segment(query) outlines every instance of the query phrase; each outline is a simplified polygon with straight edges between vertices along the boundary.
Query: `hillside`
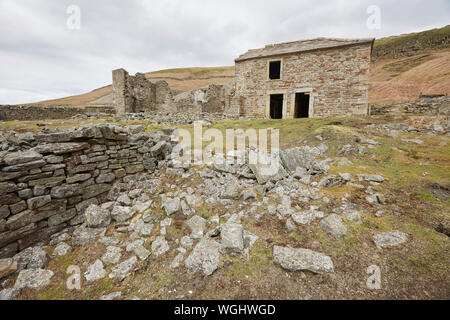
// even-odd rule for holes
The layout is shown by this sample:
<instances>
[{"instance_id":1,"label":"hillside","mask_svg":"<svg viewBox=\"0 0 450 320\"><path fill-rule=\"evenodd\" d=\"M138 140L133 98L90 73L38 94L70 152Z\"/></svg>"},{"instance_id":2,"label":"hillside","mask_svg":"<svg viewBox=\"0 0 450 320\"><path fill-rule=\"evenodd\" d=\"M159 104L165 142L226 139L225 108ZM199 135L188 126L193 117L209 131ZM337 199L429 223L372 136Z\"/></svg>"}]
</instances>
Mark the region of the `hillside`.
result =
<instances>
[{"instance_id":1,"label":"hillside","mask_svg":"<svg viewBox=\"0 0 450 320\"><path fill-rule=\"evenodd\" d=\"M146 77L153 82L164 80L168 83L170 87L175 93L185 91L187 91L206 86L210 84L221 84L229 82L234 79L234 66L229 67L194 68L185 68L161 70L146 73ZM101 105L107 105L112 104L112 88L111 85L95 90L88 93L65 98L45 101L35 103L35 105L60 106Z\"/></svg>"},{"instance_id":2,"label":"hillside","mask_svg":"<svg viewBox=\"0 0 450 320\"><path fill-rule=\"evenodd\" d=\"M450 25L443 28L430 30L422 32L390 37L376 40L374 47L373 58L371 69L371 86L369 96L369 102L401 102L415 99L421 94L450 94Z\"/></svg>"},{"instance_id":3,"label":"hillside","mask_svg":"<svg viewBox=\"0 0 450 320\"><path fill-rule=\"evenodd\" d=\"M369 96L369 102L402 102L416 99L421 94L450 94L450 26L421 32L382 38L375 41L371 71L371 84ZM187 91L213 84L220 84L232 81L234 77L234 66L227 67L199 68L187 68L162 70L146 73L147 78L153 81L166 80L174 92ZM112 98L111 85L91 91L88 93L60 99L39 102L34 105L47 105L51 106L60 105L69 106L92 105L112 105Z\"/></svg>"}]
</instances>

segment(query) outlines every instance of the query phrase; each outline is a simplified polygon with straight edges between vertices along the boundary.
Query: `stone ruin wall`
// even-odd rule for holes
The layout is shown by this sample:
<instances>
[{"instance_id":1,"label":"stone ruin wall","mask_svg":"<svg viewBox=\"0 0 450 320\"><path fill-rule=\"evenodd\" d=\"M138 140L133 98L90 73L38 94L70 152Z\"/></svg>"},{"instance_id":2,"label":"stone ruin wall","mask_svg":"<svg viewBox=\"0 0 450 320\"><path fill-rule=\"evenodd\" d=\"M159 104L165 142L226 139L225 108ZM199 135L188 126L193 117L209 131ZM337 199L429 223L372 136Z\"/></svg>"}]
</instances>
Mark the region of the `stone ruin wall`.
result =
<instances>
[{"instance_id":1,"label":"stone ruin wall","mask_svg":"<svg viewBox=\"0 0 450 320\"><path fill-rule=\"evenodd\" d=\"M112 193L120 191L115 183L137 178L139 173L150 173L163 164L172 150L171 129L146 133L142 126L129 126L124 129L119 126L105 124L103 125L89 125L73 131L39 134L29 139L29 147L15 152L7 151L0 152L0 258L8 257L38 242L43 240L67 227L82 224L84 220L84 211L91 204L99 204L107 202Z\"/></svg>"},{"instance_id":2,"label":"stone ruin wall","mask_svg":"<svg viewBox=\"0 0 450 320\"><path fill-rule=\"evenodd\" d=\"M84 114L86 115L102 113L110 115L115 114L115 110L113 108L99 107L87 107L83 108L69 107L55 107L33 106L2 105L0 105L0 120L9 121L34 121L38 120L61 119L68 119L80 114Z\"/></svg>"},{"instance_id":3,"label":"stone ruin wall","mask_svg":"<svg viewBox=\"0 0 450 320\"><path fill-rule=\"evenodd\" d=\"M380 115L392 113L396 112L403 112L409 114L413 114L433 116L439 116L439 115L447 117L447 120L450 116L450 96L440 96L442 97L420 98L414 101L386 104L387 103L381 104L370 104L370 115Z\"/></svg>"},{"instance_id":4,"label":"stone ruin wall","mask_svg":"<svg viewBox=\"0 0 450 320\"><path fill-rule=\"evenodd\" d=\"M238 104L239 100L235 99L234 84L216 85L215 84L202 88L184 92L174 95L166 81L159 81L155 83L150 82L143 74L139 73L134 76L130 76L124 69L113 70L113 91L114 105L118 114L131 113L136 113L144 111L154 111L160 113L196 113L238 115L240 108Z\"/></svg>"},{"instance_id":5,"label":"stone ruin wall","mask_svg":"<svg viewBox=\"0 0 450 320\"><path fill-rule=\"evenodd\" d=\"M174 108L172 93L166 81L159 81L155 84L146 79L145 75L141 73L138 73L134 76L130 76L126 70L123 69L113 70L112 76L113 80L113 103L117 114L132 113L136 113L144 111L158 111L177 112Z\"/></svg>"}]
</instances>

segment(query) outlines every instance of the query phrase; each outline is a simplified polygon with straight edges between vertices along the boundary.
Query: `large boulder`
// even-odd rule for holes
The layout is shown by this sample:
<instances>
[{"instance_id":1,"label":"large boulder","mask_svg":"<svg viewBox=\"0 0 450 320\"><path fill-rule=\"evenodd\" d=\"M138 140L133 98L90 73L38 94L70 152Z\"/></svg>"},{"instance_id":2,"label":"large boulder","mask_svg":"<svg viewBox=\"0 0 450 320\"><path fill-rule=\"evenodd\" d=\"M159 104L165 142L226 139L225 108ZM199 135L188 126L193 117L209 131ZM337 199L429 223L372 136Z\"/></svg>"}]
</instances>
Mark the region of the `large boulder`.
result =
<instances>
[{"instance_id":1,"label":"large boulder","mask_svg":"<svg viewBox=\"0 0 450 320\"><path fill-rule=\"evenodd\" d=\"M334 268L333 263L330 257L323 254L315 252L311 250L301 248L297 249L285 247L278 246L274 246L273 251L274 261L279 264L285 269L289 271L296 271L307 270L315 273L330 272L334 272Z\"/></svg>"}]
</instances>

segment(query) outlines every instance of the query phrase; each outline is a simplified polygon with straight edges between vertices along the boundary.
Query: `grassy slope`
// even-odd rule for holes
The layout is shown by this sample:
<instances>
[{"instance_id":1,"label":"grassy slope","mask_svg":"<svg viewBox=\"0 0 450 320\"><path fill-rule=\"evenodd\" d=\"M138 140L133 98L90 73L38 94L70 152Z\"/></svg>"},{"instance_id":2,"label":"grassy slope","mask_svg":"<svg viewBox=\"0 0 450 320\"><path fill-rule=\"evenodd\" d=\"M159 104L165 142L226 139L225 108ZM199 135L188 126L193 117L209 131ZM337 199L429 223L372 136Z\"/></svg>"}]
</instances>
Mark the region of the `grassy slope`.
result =
<instances>
[{"instance_id":1,"label":"grassy slope","mask_svg":"<svg viewBox=\"0 0 450 320\"><path fill-rule=\"evenodd\" d=\"M369 97L369 102L396 102L412 100L418 97L419 93L436 94L449 93L450 83L450 53L448 42L450 35L450 25L442 28L416 33L389 37L376 40L374 47L374 60L371 67L371 85ZM153 81L163 80L167 81L172 89L178 91L187 91L213 84L223 84L233 80L234 72L234 66L228 67L200 68L183 68L162 70L146 73L147 77ZM36 105L61 105L68 106L96 104L112 104L111 85L85 94L75 96L36 103Z\"/></svg>"},{"instance_id":2,"label":"grassy slope","mask_svg":"<svg viewBox=\"0 0 450 320\"><path fill-rule=\"evenodd\" d=\"M172 299L184 297L190 299L258 299L350 298L393 299L416 298L448 298L448 284L449 242L448 237L434 230L435 223L448 215L449 198L435 193L432 185L439 184L447 187L450 180L450 155L448 146L440 146L441 142L450 143L450 139L445 136L431 136L401 133L399 137L395 138L367 127L368 124L393 122L391 116L376 117L316 119L238 121L213 122L213 128L222 131L239 128L246 129L275 128L280 129L281 148L305 145L315 145L321 143L316 137L319 133L329 148L329 157L335 158L340 147L347 143L354 143L355 137L369 137L381 143L363 155L347 156L354 164L350 166L331 166L331 173L351 173L353 177L360 173L376 173L388 177L388 181L373 188L386 199L383 205L369 205L363 199L365 194L358 189L347 186L330 188L323 191L332 202L324 206L320 201L306 204L317 204L328 214L342 202L341 198L347 193L352 201L363 204L363 225L346 222L349 231L345 237L336 239L323 232L317 225L317 221L294 232L288 232L278 218L265 215L259 222L247 217L243 222L245 228L261 237L251 250L249 260L239 256L225 255L221 260L219 270L210 278L188 272L184 269L171 270L169 266L176 252L160 258L151 257L144 263L139 263L134 277L130 277L120 284L106 278L93 284L83 283L82 291L68 291L65 284L67 266L74 264L82 266L82 272L106 250L105 246L95 243L90 247L74 248L74 252L67 256L52 260L48 268L56 273L51 286L40 292L29 290L20 297L26 299L96 299L100 296L115 291L122 291L124 297L138 296L143 299ZM335 275L314 275L307 272L287 273L272 261L272 248L275 244L311 248L331 256L336 268ZM395 230L406 232L409 236L408 243L397 248L377 250L370 237L381 232ZM381 267L383 280L382 289L375 291L367 290L365 269L373 263ZM181 188L194 187L202 180L195 175L186 179L176 176L167 177L167 184L174 184ZM206 218L231 209L218 204L196 207L197 212ZM168 228L168 239L178 238L188 231L181 222ZM159 208L160 199L158 193L150 195L155 199L154 215L165 216ZM401 137L422 139L426 143L419 145L403 142ZM394 120L415 125L413 116L405 116ZM375 217L374 213L381 209L385 211L382 217ZM164 182L161 186L167 192L173 192ZM320 241L320 249L314 249L314 241ZM10 126L24 126L19 123L9 123ZM304 204L294 202L294 206L299 205L305 210ZM145 123L131 121L119 124ZM192 296L186 293L192 290ZM245 207L238 210L249 210ZM171 247L177 246L171 242Z\"/></svg>"}]
</instances>

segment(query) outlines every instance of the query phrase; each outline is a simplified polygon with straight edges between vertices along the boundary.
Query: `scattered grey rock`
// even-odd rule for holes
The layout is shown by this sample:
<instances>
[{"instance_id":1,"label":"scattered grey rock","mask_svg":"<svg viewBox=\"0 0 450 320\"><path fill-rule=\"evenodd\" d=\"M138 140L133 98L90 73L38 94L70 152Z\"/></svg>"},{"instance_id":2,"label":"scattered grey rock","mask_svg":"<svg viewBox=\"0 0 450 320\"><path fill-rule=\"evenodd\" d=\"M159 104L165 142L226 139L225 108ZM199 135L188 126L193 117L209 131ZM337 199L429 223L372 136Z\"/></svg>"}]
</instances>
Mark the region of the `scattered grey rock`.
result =
<instances>
[{"instance_id":1,"label":"scattered grey rock","mask_svg":"<svg viewBox=\"0 0 450 320\"><path fill-rule=\"evenodd\" d=\"M422 144L425 142L419 139L402 139L403 142L412 143L418 144Z\"/></svg>"},{"instance_id":2,"label":"scattered grey rock","mask_svg":"<svg viewBox=\"0 0 450 320\"><path fill-rule=\"evenodd\" d=\"M120 298L121 298L122 294L121 292L116 292L106 295L104 295L100 297L100 300L104 300L107 301L116 300Z\"/></svg>"},{"instance_id":3,"label":"scattered grey rock","mask_svg":"<svg viewBox=\"0 0 450 320\"><path fill-rule=\"evenodd\" d=\"M122 194L117 198L116 202L118 205L128 207L126 206L131 206L131 199L126 194Z\"/></svg>"},{"instance_id":4,"label":"scattered grey rock","mask_svg":"<svg viewBox=\"0 0 450 320\"><path fill-rule=\"evenodd\" d=\"M297 167L295 172L293 175L293 177L299 179L301 183L308 185L311 184L312 180L312 177L305 168L301 167Z\"/></svg>"},{"instance_id":5,"label":"scattered grey rock","mask_svg":"<svg viewBox=\"0 0 450 320\"><path fill-rule=\"evenodd\" d=\"M331 214L331 215L323 219L319 224L319 226L327 232L335 236L340 237L344 236L346 234L347 230L346 226L343 224L342 220L339 216L335 214Z\"/></svg>"},{"instance_id":6,"label":"scattered grey rock","mask_svg":"<svg viewBox=\"0 0 450 320\"><path fill-rule=\"evenodd\" d=\"M365 199L367 202L371 204L375 204L379 202L379 199L377 194L372 194L367 196L366 195Z\"/></svg>"},{"instance_id":7,"label":"scattered grey rock","mask_svg":"<svg viewBox=\"0 0 450 320\"><path fill-rule=\"evenodd\" d=\"M253 246L255 242L259 239L259 237L246 230L244 230L243 233L244 246L248 248Z\"/></svg>"},{"instance_id":8,"label":"scattered grey rock","mask_svg":"<svg viewBox=\"0 0 450 320\"><path fill-rule=\"evenodd\" d=\"M148 250L142 245L138 245L133 248L133 250L134 252L139 259L143 261L147 259L150 255L151 254L149 250Z\"/></svg>"},{"instance_id":9,"label":"scattered grey rock","mask_svg":"<svg viewBox=\"0 0 450 320\"><path fill-rule=\"evenodd\" d=\"M113 219L114 220L118 222L125 222L132 218L136 212L130 207L118 206L114 206L112 212L111 211L111 216Z\"/></svg>"},{"instance_id":10,"label":"scattered grey rock","mask_svg":"<svg viewBox=\"0 0 450 320\"><path fill-rule=\"evenodd\" d=\"M359 212L351 210L346 210L348 211L344 211L344 217L348 220L352 222L360 224L361 222L362 224L361 216Z\"/></svg>"},{"instance_id":11,"label":"scattered grey rock","mask_svg":"<svg viewBox=\"0 0 450 320\"><path fill-rule=\"evenodd\" d=\"M231 252L240 253L244 249L244 245L243 232L244 230L241 224L233 223L226 223L221 226L221 242L222 248L224 252Z\"/></svg>"},{"instance_id":12,"label":"scattered grey rock","mask_svg":"<svg viewBox=\"0 0 450 320\"><path fill-rule=\"evenodd\" d=\"M115 264L119 262L122 254L121 255L122 250L120 247L110 246L108 246L107 249L106 253L102 256L101 260L107 265Z\"/></svg>"},{"instance_id":13,"label":"scattered grey rock","mask_svg":"<svg viewBox=\"0 0 450 320\"><path fill-rule=\"evenodd\" d=\"M0 301L7 301L15 299L20 293L20 289L14 288L10 288L12 289L5 289L0 291Z\"/></svg>"},{"instance_id":14,"label":"scattered grey rock","mask_svg":"<svg viewBox=\"0 0 450 320\"><path fill-rule=\"evenodd\" d=\"M382 217L384 213L384 211L382 210L378 210L375 214L376 217Z\"/></svg>"},{"instance_id":15,"label":"scattered grey rock","mask_svg":"<svg viewBox=\"0 0 450 320\"><path fill-rule=\"evenodd\" d=\"M98 235L104 232L104 230L100 229L92 229L81 227L77 227L73 233L72 238L72 245L75 246L82 246L87 244L93 242Z\"/></svg>"},{"instance_id":16,"label":"scattered grey rock","mask_svg":"<svg viewBox=\"0 0 450 320\"><path fill-rule=\"evenodd\" d=\"M345 180L340 177L336 175L330 175L323 177L319 182L318 187L324 187L331 188L336 186L340 186L344 184L345 182Z\"/></svg>"},{"instance_id":17,"label":"scattered grey rock","mask_svg":"<svg viewBox=\"0 0 450 320\"><path fill-rule=\"evenodd\" d=\"M162 208L164 208L167 215L169 216L180 211L181 209L181 203L180 198L164 198L162 202Z\"/></svg>"},{"instance_id":18,"label":"scattered grey rock","mask_svg":"<svg viewBox=\"0 0 450 320\"><path fill-rule=\"evenodd\" d=\"M194 216L186 222L187 227L191 230L191 235L189 236L193 239L198 239L202 238L205 230L207 229L208 225L208 221L205 219L197 215L198 216Z\"/></svg>"},{"instance_id":19,"label":"scattered grey rock","mask_svg":"<svg viewBox=\"0 0 450 320\"><path fill-rule=\"evenodd\" d=\"M385 232L374 236L373 240L376 246L381 249L382 248L397 246L398 245L404 243L408 240L408 235L402 232Z\"/></svg>"},{"instance_id":20,"label":"scattered grey rock","mask_svg":"<svg viewBox=\"0 0 450 320\"><path fill-rule=\"evenodd\" d=\"M137 258L134 256L129 259L119 264L113 268L111 273L109 274L109 278L113 279L115 278L121 280L125 279L125 278L130 272L134 265L137 261Z\"/></svg>"},{"instance_id":21,"label":"scattered grey rock","mask_svg":"<svg viewBox=\"0 0 450 320\"><path fill-rule=\"evenodd\" d=\"M240 192L239 183L238 185L237 181L230 181L225 187L224 191L221 196L221 198L225 199L238 200L240 197Z\"/></svg>"},{"instance_id":22,"label":"scattered grey rock","mask_svg":"<svg viewBox=\"0 0 450 320\"><path fill-rule=\"evenodd\" d=\"M105 237L101 237L98 241L98 243L110 246L114 246L120 243L120 240L114 237L109 237L103 236Z\"/></svg>"},{"instance_id":23,"label":"scattered grey rock","mask_svg":"<svg viewBox=\"0 0 450 320\"><path fill-rule=\"evenodd\" d=\"M296 231L297 229L296 225L293 222L291 218L288 218L286 221L286 222L285 226L288 231Z\"/></svg>"},{"instance_id":24,"label":"scattered grey rock","mask_svg":"<svg viewBox=\"0 0 450 320\"><path fill-rule=\"evenodd\" d=\"M305 225L309 224L315 220L324 217L324 213L322 211L318 211L316 207L312 206L309 210L300 212L293 213L291 217L294 222L298 224Z\"/></svg>"},{"instance_id":25,"label":"scattered grey rock","mask_svg":"<svg viewBox=\"0 0 450 320\"><path fill-rule=\"evenodd\" d=\"M27 269L41 269L45 268L48 264L49 258L46 252L40 247L31 247L22 251L14 256L13 260L18 262L18 270Z\"/></svg>"},{"instance_id":26,"label":"scattered grey rock","mask_svg":"<svg viewBox=\"0 0 450 320\"><path fill-rule=\"evenodd\" d=\"M201 271L204 275L208 276L212 274L218 267L219 259L219 250L221 246L218 242L205 238L203 238L197 245L189 256L185 261L185 267L195 272Z\"/></svg>"},{"instance_id":27,"label":"scattered grey rock","mask_svg":"<svg viewBox=\"0 0 450 320\"><path fill-rule=\"evenodd\" d=\"M50 284L51 279L54 274L51 270L37 269L25 269L20 272L14 286L15 289L21 289L25 288L38 289L46 286Z\"/></svg>"},{"instance_id":28,"label":"scattered grey rock","mask_svg":"<svg viewBox=\"0 0 450 320\"><path fill-rule=\"evenodd\" d=\"M374 182L381 183L388 180L380 175L368 174L359 174L357 175L360 182L361 181Z\"/></svg>"},{"instance_id":29,"label":"scattered grey rock","mask_svg":"<svg viewBox=\"0 0 450 320\"><path fill-rule=\"evenodd\" d=\"M251 190L244 190L243 193L243 200L246 201L252 199L256 199L257 196L255 192Z\"/></svg>"},{"instance_id":30,"label":"scattered grey rock","mask_svg":"<svg viewBox=\"0 0 450 320\"><path fill-rule=\"evenodd\" d=\"M296 271L307 270L315 273L328 272L334 272L334 267L331 258L321 253L318 253L308 249L299 248L299 249L278 246L274 246L273 253L274 261L279 264L285 269L289 271Z\"/></svg>"},{"instance_id":31,"label":"scattered grey rock","mask_svg":"<svg viewBox=\"0 0 450 320\"><path fill-rule=\"evenodd\" d=\"M170 248L167 241L166 241L164 237L158 236L153 242L151 248L154 255L157 256L161 255L167 252Z\"/></svg>"},{"instance_id":32,"label":"scattered grey rock","mask_svg":"<svg viewBox=\"0 0 450 320\"><path fill-rule=\"evenodd\" d=\"M171 218L167 218L165 219L160 222L160 226L163 227L170 227L172 224L172 220Z\"/></svg>"},{"instance_id":33,"label":"scattered grey rock","mask_svg":"<svg viewBox=\"0 0 450 320\"><path fill-rule=\"evenodd\" d=\"M94 264L88 267L87 271L84 273L85 279L89 282L100 280L106 276L106 272L104 268L103 262L101 260L97 259Z\"/></svg>"},{"instance_id":34,"label":"scattered grey rock","mask_svg":"<svg viewBox=\"0 0 450 320\"><path fill-rule=\"evenodd\" d=\"M174 258L174 259L171 264L171 268L174 269L179 267L183 261L184 259L184 254L180 253Z\"/></svg>"},{"instance_id":35,"label":"scattered grey rock","mask_svg":"<svg viewBox=\"0 0 450 320\"><path fill-rule=\"evenodd\" d=\"M111 216L108 210L102 208L97 205L93 204L92 204L86 209L85 214L85 220L87 227L92 228L103 228L109 226L109 225L111 221Z\"/></svg>"},{"instance_id":36,"label":"scattered grey rock","mask_svg":"<svg viewBox=\"0 0 450 320\"><path fill-rule=\"evenodd\" d=\"M132 222L129 226L129 231L133 231L140 235L141 236L150 236L152 232L154 227L153 224L147 223L146 223L141 219L136 220L138 221Z\"/></svg>"},{"instance_id":37,"label":"scattered grey rock","mask_svg":"<svg viewBox=\"0 0 450 320\"><path fill-rule=\"evenodd\" d=\"M181 238L180 243L182 247L188 249L186 248L191 248L193 245L193 240L192 238L188 236L185 236Z\"/></svg>"},{"instance_id":38,"label":"scattered grey rock","mask_svg":"<svg viewBox=\"0 0 450 320\"><path fill-rule=\"evenodd\" d=\"M53 253L54 256L63 256L68 254L72 252L72 247L71 247L67 244L63 242L62 242L58 244L54 250Z\"/></svg>"},{"instance_id":39,"label":"scattered grey rock","mask_svg":"<svg viewBox=\"0 0 450 320\"><path fill-rule=\"evenodd\" d=\"M353 163L348 159L344 157L342 159L341 157L338 163L338 166L343 166L352 165Z\"/></svg>"}]
</instances>

